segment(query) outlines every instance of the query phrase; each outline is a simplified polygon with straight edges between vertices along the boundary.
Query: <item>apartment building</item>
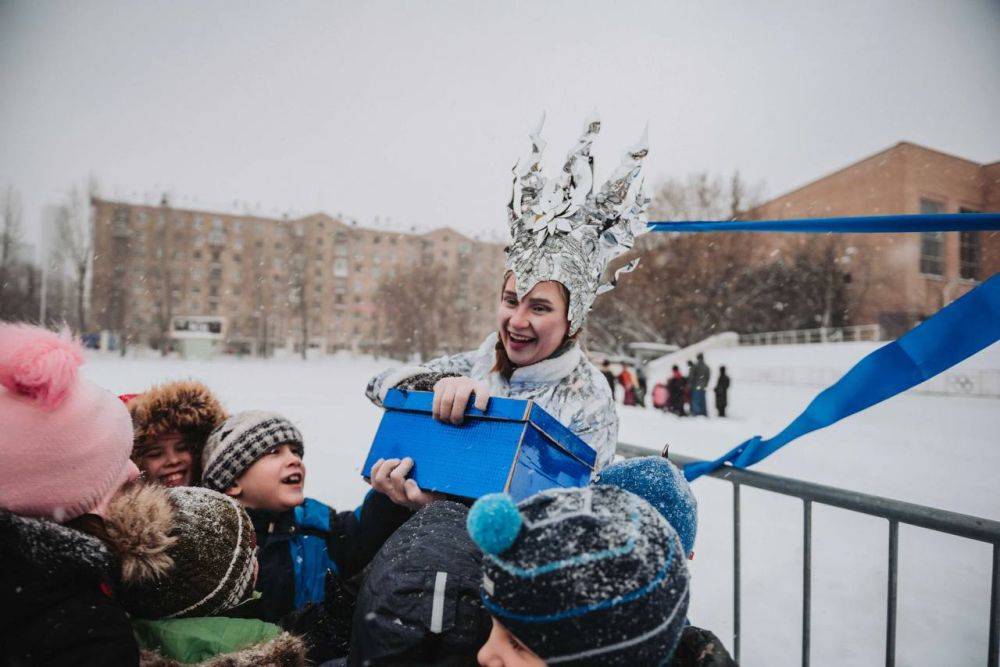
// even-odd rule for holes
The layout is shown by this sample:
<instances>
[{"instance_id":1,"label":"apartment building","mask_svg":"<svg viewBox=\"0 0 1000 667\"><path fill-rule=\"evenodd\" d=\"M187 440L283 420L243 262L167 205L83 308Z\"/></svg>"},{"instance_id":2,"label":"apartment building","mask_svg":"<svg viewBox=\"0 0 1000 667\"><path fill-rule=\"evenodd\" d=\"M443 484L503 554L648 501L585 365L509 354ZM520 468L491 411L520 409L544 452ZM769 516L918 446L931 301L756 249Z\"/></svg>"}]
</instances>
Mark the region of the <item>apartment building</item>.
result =
<instances>
[{"instance_id":1,"label":"apartment building","mask_svg":"<svg viewBox=\"0 0 1000 667\"><path fill-rule=\"evenodd\" d=\"M850 234L834 236L852 304L851 321L857 324L880 323L887 335L897 336L1000 270L1000 232L928 232L905 234ZM772 219L893 214L980 212L1000 212L1000 162L982 164L911 143L902 142L763 204L748 212L749 219ZM781 234L759 234L753 241L762 261L773 261L775 251L809 241L807 235Z\"/></svg>"},{"instance_id":2,"label":"apartment building","mask_svg":"<svg viewBox=\"0 0 1000 667\"><path fill-rule=\"evenodd\" d=\"M90 316L99 328L127 336L130 341L157 346L170 343L165 336L175 318L212 316L222 320L225 350L236 353L269 354L276 349L298 349L306 338L310 348L332 352L343 349L379 352L379 322L389 304L379 304L378 293L383 281L404 280L413 267L430 265L469 274L469 297L460 305L467 318L462 338L483 336L494 326L495 298L486 285L500 282L504 259L504 244L475 239L446 227L423 233L406 233L367 227L319 213L293 220L174 208L165 197L159 206L93 199L95 250ZM469 340L451 340L445 335L440 346L444 352L468 346Z\"/></svg>"}]
</instances>

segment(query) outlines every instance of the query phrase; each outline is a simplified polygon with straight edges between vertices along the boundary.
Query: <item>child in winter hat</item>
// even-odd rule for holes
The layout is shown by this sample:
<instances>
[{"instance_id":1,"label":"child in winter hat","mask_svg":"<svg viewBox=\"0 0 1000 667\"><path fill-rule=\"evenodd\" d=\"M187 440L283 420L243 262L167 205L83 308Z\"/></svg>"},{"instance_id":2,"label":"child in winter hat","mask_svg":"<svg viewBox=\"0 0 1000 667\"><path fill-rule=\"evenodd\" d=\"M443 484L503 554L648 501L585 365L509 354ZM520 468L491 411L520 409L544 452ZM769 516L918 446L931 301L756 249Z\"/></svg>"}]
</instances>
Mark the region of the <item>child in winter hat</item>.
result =
<instances>
[{"instance_id":1,"label":"child in winter hat","mask_svg":"<svg viewBox=\"0 0 1000 667\"><path fill-rule=\"evenodd\" d=\"M493 619L493 632L477 657L482 665L508 665L512 664L621 665L667 664L683 631L689 596L689 576L680 539L661 514L640 497L614 486L594 485L586 488L546 490L515 505L506 494L492 494L479 499L468 514L468 532L484 552L482 598Z\"/></svg>"},{"instance_id":2,"label":"child in winter hat","mask_svg":"<svg viewBox=\"0 0 1000 667\"><path fill-rule=\"evenodd\" d=\"M682 471L668 459L656 456L630 458L615 463L602 470L594 483L616 486L638 495L657 509L677 532L688 558L693 558L694 546L698 523L697 501Z\"/></svg>"},{"instance_id":3,"label":"child in winter hat","mask_svg":"<svg viewBox=\"0 0 1000 667\"><path fill-rule=\"evenodd\" d=\"M157 385L140 394L122 395L122 399L127 405L132 418L134 433L133 459L148 479L169 486L186 486L199 484L202 449L211 431L226 419L227 414L219 401L203 383L191 380L184 380Z\"/></svg>"},{"instance_id":4,"label":"child in winter hat","mask_svg":"<svg viewBox=\"0 0 1000 667\"><path fill-rule=\"evenodd\" d=\"M290 510L304 501L303 491L305 470L301 460L304 454L303 438L296 426L280 414L263 411L246 411L231 416L210 434L202 454L202 482L205 487L221 492L230 492L246 506L276 511ZM254 475L241 486L240 481L255 466L262 470L258 463L267 453L280 451L289 464L277 469L274 475L262 476Z\"/></svg>"},{"instance_id":5,"label":"child in winter hat","mask_svg":"<svg viewBox=\"0 0 1000 667\"><path fill-rule=\"evenodd\" d=\"M302 641L283 632L277 626L246 618L226 618L237 606L251 598L257 573L256 538L248 515L232 498L207 489L191 487L166 488L160 485L139 485L125 491L111 502L103 521L104 537L121 561L120 599L134 619L133 626L144 652L143 663L170 664L169 659L185 663L214 659L229 665L250 664L301 664L305 651Z\"/></svg>"},{"instance_id":6,"label":"child in winter hat","mask_svg":"<svg viewBox=\"0 0 1000 667\"><path fill-rule=\"evenodd\" d=\"M78 376L78 368L83 362L83 348L66 333L58 334L31 325L0 323L0 503L0 507L22 516L53 519L61 524L83 514L102 510L111 496L127 481L138 476L138 471L129 458L132 443L131 422L126 408L115 395Z\"/></svg>"},{"instance_id":7,"label":"child in winter hat","mask_svg":"<svg viewBox=\"0 0 1000 667\"><path fill-rule=\"evenodd\" d=\"M233 415L211 433L203 452L203 486L231 496L246 509L257 533L261 574L256 588L262 595L259 618L276 621L309 604L324 602L326 595L326 573L329 569L344 579L359 572L396 528L409 518L411 512L394 504L383 493L368 493L361 507L354 510L337 512L325 504L304 495L306 469L303 463L304 445L301 433L288 419L274 412L248 411Z\"/></svg>"}]
</instances>

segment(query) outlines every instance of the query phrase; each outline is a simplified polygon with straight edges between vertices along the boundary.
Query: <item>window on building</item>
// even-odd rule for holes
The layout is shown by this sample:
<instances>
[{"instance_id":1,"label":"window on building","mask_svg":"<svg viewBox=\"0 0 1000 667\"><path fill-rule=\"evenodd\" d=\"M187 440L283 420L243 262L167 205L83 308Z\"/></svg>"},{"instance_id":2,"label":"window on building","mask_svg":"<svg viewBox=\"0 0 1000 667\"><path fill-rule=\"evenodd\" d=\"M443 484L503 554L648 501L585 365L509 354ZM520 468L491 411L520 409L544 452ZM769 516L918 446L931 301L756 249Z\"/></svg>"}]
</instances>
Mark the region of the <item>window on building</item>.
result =
<instances>
[{"instance_id":1,"label":"window on building","mask_svg":"<svg viewBox=\"0 0 1000 667\"><path fill-rule=\"evenodd\" d=\"M347 277L349 270L348 263L346 258L335 258L333 265L333 275L336 277Z\"/></svg>"},{"instance_id":2,"label":"window on building","mask_svg":"<svg viewBox=\"0 0 1000 667\"><path fill-rule=\"evenodd\" d=\"M922 274L941 276L944 272L944 237L942 232L921 232L920 269ZM921 199L920 206L921 214L934 214L941 213L943 209L943 203L928 199Z\"/></svg>"},{"instance_id":3,"label":"window on building","mask_svg":"<svg viewBox=\"0 0 1000 667\"><path fill-rule=\"evenodd\" d=\"M960 249L960 277L969 280L980 280L981 248L981 233L973 231L964 231L959 233ZM960 213L977 213L978 211L967 208L961 208Z\"/></svg>"}]
</instances>

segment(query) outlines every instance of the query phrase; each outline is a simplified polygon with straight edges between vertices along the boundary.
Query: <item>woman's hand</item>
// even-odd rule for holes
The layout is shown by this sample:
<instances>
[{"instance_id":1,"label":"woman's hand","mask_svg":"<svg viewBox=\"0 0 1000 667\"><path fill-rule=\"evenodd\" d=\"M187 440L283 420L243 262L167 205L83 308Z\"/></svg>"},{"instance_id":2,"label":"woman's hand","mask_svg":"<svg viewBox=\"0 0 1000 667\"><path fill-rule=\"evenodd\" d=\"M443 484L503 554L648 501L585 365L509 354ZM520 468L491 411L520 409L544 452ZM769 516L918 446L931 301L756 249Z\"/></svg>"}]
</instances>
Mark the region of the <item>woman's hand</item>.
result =
<instances>
[{"instance_id":1,"label":"woman's hand","mask_svg":"<svg viewBox=\"0 0 1000 667\"><path fill-rule=\"evenodd\" d=\"M438 381L434 386L433 417L439 420L461 425L470 396L474 393L476 397L474 405L479 410L486 410L490 396L489 387L485 382L476 380L466 377L446 377Z\"/></svg>"},{"instance_id":2,"label":"woman's hand","mask_svg":"<svg viewBox=\"0 0 1000 667\"><path fill-rule=\"evenodd\" d=\"M405 478L413 468L414 463L411 458L407 457L403 459L378 460L372 467L370 478L372 487L377 491L386 495L395 503L411 510L416 511L436 500L443 497L439 494L423 491L414 480Z\"/></svg>"}]
</instances>

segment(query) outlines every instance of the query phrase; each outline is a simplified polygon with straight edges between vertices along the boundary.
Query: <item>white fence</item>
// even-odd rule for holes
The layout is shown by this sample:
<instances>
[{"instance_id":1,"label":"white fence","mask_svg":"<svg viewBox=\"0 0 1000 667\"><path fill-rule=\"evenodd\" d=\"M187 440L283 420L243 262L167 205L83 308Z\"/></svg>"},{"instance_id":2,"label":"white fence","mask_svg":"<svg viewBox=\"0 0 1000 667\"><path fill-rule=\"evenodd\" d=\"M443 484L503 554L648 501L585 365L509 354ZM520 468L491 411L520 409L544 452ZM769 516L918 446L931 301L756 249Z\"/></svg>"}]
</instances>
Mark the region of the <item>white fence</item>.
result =
<instances>
[{"instance_id":1,"label":"white fence","mask_svg":"<svg viewBox=\"0 0 1000 667\"><path fill-rule=\"evenodd\" d=\"M834 342L882 341L882 333L880 325L876 324L868 325L856 325L835 328L831 327L744 334L739 335L739 345L745 345L808 344Z\"/></svg>"},{"instance_id":2,"label":"white fence","mask_svg":"<svg viewBox=\"0 0 1000 667\"><path fill-rule=\"evenodd\" d=\"M973 369L964 371L960 370L946 371L909 391L925 394L957 396L971 396L1000 398L1000 369ZM845 373L844 369L812 367L757 367L741 368L729 367L730 372L735 382L770 384L793 386L810 386L823 387L831 385Z\"/></svg>"}]
</instances>

